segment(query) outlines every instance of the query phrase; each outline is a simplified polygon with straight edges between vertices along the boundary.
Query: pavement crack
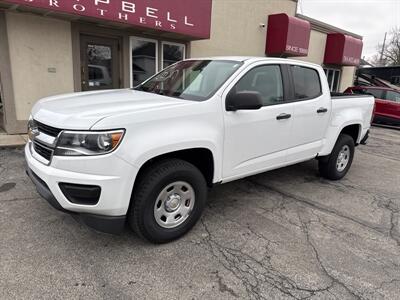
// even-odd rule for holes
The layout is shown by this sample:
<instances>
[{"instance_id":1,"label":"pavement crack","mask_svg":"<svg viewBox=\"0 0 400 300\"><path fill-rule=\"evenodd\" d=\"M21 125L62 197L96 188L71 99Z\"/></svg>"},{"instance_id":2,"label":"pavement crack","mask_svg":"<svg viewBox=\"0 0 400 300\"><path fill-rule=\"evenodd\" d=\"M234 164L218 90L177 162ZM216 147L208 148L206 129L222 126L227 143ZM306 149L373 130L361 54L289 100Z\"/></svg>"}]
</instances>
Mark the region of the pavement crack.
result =
<instances>
[{"instance_id":1,"label":"pavement crack","mask_svg":"<svg viewBox=\"0 0 400 300\"><path fill-rule=\"evenodd\" d=\"M251 179L247 179L247 181L254 185L267 190L280 194L285 197L293 200L323 212L334 215L340 218L343 218L352 222L359 224L359 225L375 231L381 234L386 234L386 230L380 226L376 226L370 223L364 221L343 213L337 210L320 204L307 198L296 195L282 190L256 181Z\"/></svg>"},{"instance_id":2,"label":"pavement crack","mask_svg":"<svg viewBox=\"0 0 400 300\"><path fill-rule=\"evenodd\" d=\"M308 225L310 222L306 223L302 218L299 214L299 217L303 225L303 231L306 237L306 240L308 244L311 248L314 254L314 256L317 261L320 268L327 277L331 280L330 286L326 289L330 289L334 284L335 283L343 287L350 295L356 299L362 299L364 298L360 296L350 289L347 285L342 282L337 278L330 274L329 272L323 263L319 253L316 246L315 246L310 237L310 235Z\"/></svg>"},{"instance_id":3,"label":"pavement crack","mask_svg":"<svg viewBox=\"0 0 400 300\"><path fill-rule=\"evenodd\" d=\"M245 253L239 249L235 249L224 245L215 238L202 217L201 223L206 233L206 236L201 244L205 245L213 257L228 271L241 281L246 291L248 299L269 299L269 295L265 293L271 288L286 296L295 299L306 299L318 295L322 295L321 293L327 292L331 285L313 289L300 287L294 280L283 275L276 270L271 263L270 258L264 261L260 261Z\"/></svg>"}]
</instances>

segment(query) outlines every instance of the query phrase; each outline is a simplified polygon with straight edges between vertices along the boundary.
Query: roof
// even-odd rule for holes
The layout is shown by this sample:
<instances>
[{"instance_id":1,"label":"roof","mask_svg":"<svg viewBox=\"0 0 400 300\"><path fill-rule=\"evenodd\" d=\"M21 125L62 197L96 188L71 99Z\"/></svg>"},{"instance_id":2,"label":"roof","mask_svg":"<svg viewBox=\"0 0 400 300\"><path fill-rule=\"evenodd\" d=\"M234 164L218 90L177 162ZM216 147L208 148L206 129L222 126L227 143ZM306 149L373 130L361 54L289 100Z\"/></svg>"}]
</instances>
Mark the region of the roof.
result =
<instances>
[{"instance_id":1,"label":"roof","mask_svg":"<svg viewBox=\"0 0 400 300\"><path fill-rule=\"evenodd\" d=\"M296 17L307 21L311 23L311 28L317 31L324 33L340 33L351 36L358 39L362 40L363 38L362 36L348 31L334 26L315 19L309 17L301 14L296 14Z\"/></svg>"},{"instance_id":2,"label":"roof","mask_svg":"<svg viewBox=\"0 0 400 300\"><path fill-rule=\"evenodd\" d=\"M278 62L280 61L285 63L292 62L290 63L301 65L316 66L320 67L320 65L312 63L299 60L283 58L271 57L267 57L247 56L216 56L212 57L204 57L190 58L185 60L228 60L242 62L248 62L269 61Z\"/></svg>"}]
</instances>

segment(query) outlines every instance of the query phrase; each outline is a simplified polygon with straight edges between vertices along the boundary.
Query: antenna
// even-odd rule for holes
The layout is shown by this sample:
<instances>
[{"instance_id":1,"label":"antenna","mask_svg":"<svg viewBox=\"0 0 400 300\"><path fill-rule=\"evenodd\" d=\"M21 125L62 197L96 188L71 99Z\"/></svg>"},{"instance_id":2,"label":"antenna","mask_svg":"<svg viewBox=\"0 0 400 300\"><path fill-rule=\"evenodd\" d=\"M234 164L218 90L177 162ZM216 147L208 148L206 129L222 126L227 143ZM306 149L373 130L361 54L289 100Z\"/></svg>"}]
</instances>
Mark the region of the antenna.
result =
<instances>
[{"instance_id":1,"label":"antenna","mask_svg":"<svg viewBox=\"0 0 400 300\"><path fill-rule=\"evenodd\" d=\"M380 55L380 59L379 61L382 66L383 64L383 56L385 48L386 39L387 35L387 32L385 32L384 39L381 52Z\"/></svg>"}]
</instances>

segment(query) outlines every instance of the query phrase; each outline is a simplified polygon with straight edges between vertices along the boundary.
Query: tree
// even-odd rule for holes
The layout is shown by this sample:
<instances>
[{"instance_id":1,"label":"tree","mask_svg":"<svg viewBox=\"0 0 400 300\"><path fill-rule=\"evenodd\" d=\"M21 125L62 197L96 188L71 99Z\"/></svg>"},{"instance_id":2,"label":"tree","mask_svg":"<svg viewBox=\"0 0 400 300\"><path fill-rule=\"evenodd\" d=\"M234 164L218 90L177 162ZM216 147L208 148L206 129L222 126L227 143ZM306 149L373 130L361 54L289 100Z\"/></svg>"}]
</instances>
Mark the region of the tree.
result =
<instances>
[{"instance_id":1,"label":"tree","mask_svg":"<svg viewBox=\"0 0 400 300\"><path fill-rule=\"evenodd\" d=\"M400 27L394 27L390 32L384 47L382 44L378 44L378 51L381 52L383 46L382 60L380 63L381 65L386 66L400 65Z\"/></svg>"}]
</instances>

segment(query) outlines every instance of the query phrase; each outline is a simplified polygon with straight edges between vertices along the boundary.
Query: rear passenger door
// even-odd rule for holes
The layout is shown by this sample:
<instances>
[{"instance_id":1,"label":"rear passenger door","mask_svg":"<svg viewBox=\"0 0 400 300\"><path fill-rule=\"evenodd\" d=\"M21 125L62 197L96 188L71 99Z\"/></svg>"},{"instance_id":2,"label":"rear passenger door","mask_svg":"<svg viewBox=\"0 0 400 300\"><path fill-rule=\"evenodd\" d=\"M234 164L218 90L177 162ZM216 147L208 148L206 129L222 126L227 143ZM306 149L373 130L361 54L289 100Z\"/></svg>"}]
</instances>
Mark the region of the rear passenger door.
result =
<instances>
[{"instance_id":1,"label":"rear passenger door","mask_svg":"<svg viewBox=\"0 0 400 300\"><path fill-rule=\"evenodd\" d=\"M239 78L235 79L224 92L223 97L225 110L224 115L225 132L223 162L223 179L227 181L284 165L286 158L286 151L288 147L292 121L291 117L293 113L293 104L286 101L288 80L288 72L277 64L265 64L258 63L248 67ZM229 92L251 91L260 93L263 103L263 107L257 110L249 110L227 111L225 100Z\"/></svg>"},{"instance_id":2,"label":"rear passenger door","mask_svg":"<svg viewBox=\"0 0 400 300\"><path fill-rule=\"evenodd\" d=\"M323 90L328 91L328 88L323 89L322 82L322 77L325 81L325 74L318 70L307 66L295 65L290 65L290 71L292 83L293 119L292 130L290 140L290 149L288 149L287 158L287 162L295 162L315 157L322 147L323 142L330 119L331 109L331 98L329 92L323 93Z\"/></svg>"}]
</instances>

